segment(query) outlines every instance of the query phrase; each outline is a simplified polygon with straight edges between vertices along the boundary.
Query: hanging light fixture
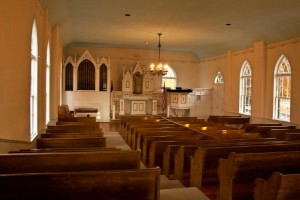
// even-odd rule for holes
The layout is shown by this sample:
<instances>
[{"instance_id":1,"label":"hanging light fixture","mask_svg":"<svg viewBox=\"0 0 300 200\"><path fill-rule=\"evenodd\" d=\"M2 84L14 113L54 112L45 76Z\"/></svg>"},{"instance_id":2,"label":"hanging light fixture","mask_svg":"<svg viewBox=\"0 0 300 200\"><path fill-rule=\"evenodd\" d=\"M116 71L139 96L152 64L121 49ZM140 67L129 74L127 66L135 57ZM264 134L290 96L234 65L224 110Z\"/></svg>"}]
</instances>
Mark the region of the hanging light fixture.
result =
<instances>
[{"instance_id":1,"label":"hanging light fixture","mask_svg":"<svg viewBox=\"0 0 300 200\"><path fill-rule=\"evenodd\" d=\"M163 33L158 33L159 38L158 49L159 50L158 53L159 53L158 56L158 63L156 65L153 63L151 63L150 68L150 72L154 75L162 75L162 76L167 74L168 70L167 71L168 65L166 64L162 64L160 61L160 49L161 47L160 38L162 34Z\"/></svg>"}]
</instances>

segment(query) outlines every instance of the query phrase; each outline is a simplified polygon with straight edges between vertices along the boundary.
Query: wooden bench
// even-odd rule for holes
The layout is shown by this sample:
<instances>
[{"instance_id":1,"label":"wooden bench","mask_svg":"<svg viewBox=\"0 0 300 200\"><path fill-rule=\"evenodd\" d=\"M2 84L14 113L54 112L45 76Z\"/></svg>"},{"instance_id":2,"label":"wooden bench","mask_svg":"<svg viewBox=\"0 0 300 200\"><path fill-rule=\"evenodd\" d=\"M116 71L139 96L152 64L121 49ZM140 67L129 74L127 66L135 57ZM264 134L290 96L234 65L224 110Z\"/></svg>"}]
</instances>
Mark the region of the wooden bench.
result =
<instances>
[{"instance_id":1,"label":"wooden bench","mask_svg":"<svg viewBox=\"0 0 300 200\"><path fill-rule=\"evenodd\" d=\"M137 137L139 132L147 131L151 130L155 131L154 130L160 129L165 130L167 131L168 129L173 130L184 130L187 128L183 127L179 126L180 125L173 124L169 123L171 124L140 124L132 127L129 133L128 132L127 143L134 149L138 148L137 147Z\"/></svg>"},{"instance_id":2,"label":"wooden bench","mask_svg":"<svg viewBox=\"0 0 300 200\"><path fill-rule=\"evenodd\" d=\"M185 130L179 130L161 131L152 130L146 131L142 131L138 132L136 141L136 145L137 149L143 149L143 144L145 137L152 136L172 136L187 135L185 136L194 135L200 135L191 130L187 130L183 129Z\"/></svg>"},{"instance_id":3,"label":"wooden bench","mask_svg":"<svg viewBox=\"0 0 300 200\"><path fill-rule=\"evenodd\" d=\"M245 132L254 132L256 127L259 126L282 126L282 124L280 123L244 123L242 127L243 130L244 128Z\"/></svg>"},{"instance_id":4,"label":"wooden bench","mask_svg":"<svg viewBox=\"0 0 300 200\"><path fill-rule=\"evenodd\" d=\"M135 128L140 127L160 127L175 126L179 126L175 124L168 121L154 121L152 122L136 122L128 124L127 125L126 131L124 133L124 138L127 142L131 140L131 133L133 133Z\"/></svg>"},{"instance_id":5,"label":"wooden bench","mask_svg":"<svg viewBox=\"0 0 300 200\"><path fill-rule=\"evenodd\" d=\"M289 133L291 132L287 133L286 132L284 140L291 141L293 141L298 140L299 142L300 138L300 133Z\"/></svg>"},{"instance_id":6,"label":"wooden bench","mask_svg":"<svg viewBox=\"0 0 300 200\"><path fill-rule=\"evenodd\" d=\"M58 122L96 122L96 117L58 117Z\"/></svg>"},{"instance_id":7,"label":"wooden bench","mask_svg":"<svg viewBox=\"0 0 300 200\"><path fill-rule=\"evenodd\" d=\"M149 155L149 152L151 144L154 141L185 141L198 140L202 140L205 138L201 135L197 135L192 132L189 133L191 134L186 133L186 130L184 134L180 131L174 131L170 132L170 134L169 136L167 132L166 135L162 136L161 135L157 136L150 135L146 136L144 136L142 147L142 161L145 163L147 163L147 159Z\"/></svg>"},{"instance_id":8,"label":"wooden bench","mask_svg":"<svg viewBox=\"0 0 300 200\"><path fill-rule=\"evenodd\" d=\"M41 138L84 138L93 137L91 138L99 137L103 137L103 132L89 132L75 133L71 133L65 132L67 133L42 133L40 134Z\"/></svg>"},{"instance_id":9,"label":"wooden bench","mask_svg":"<svg viewBox=\"0 0 300 200\"><path fill-rule=\"evenodd\" d=\"M293 129L269 129L265 135L265 137L275 137L279 139L280 140L285 140L286 138L286 134L289 133L300 133L300 129L296 129L297 128Z\"/></svg>"},{"instance_id":10,"label":"wooden bench","mask_svg":"<svg viewBox=\"0 0 300 200\"><path fill-rule=\"evenodd\" d=\"M266 134L267 134L270 129L296 129L296 126L257 126L254 131L254 132L259 133L260 133L260 135L268 137Z\"/></svg>"},{"instance_id":11,"label":"wooden bench","mask_svg":"<svg viewBox=\"0 0 300 200\"><path fill-rule=\"evenodd\" d=\"M122 149L114 147L93 147L91 148L39 148L25 149L21 149L13 151L9 151L8 153L43 153L68 152L78 152L95 151L117 151L122 150Z\"/></svg>"},{"instance_id":12,"label":"wooden bench","mask_svg":"<svg viewBox=\"0 0 300 200\"><path fill-rule=\"evenodd\" d=\"M90 138L47 138L37 139L37 148L73 148L92 147L105 147L106 145L106 138L104 137L98 137L94 138L88 137Z\"/></svg>"},{"instance_id":13,"label":"wooden bench","mask_svg":"<svg viewBox=\"0 0 300 200\"><path fill-rule=\"evenodd\" d=\"M259 177L265 179L269 178L273 172L290 173L300 173L300 151L290 151L288 152L276 152L254 153L238 154L233 152L229 155L227 159L219 159L219 163L218 172L220 184L219 190L217 196L217 200L246 199L253 199L253 190L255 186L255 179Z\"/></svg>"},{"instance_id":14,"label":"wooden bench","mask_svg":"<svg viewBox=\"0 0 300 200\"><path fill-rule=\"evenodd\" d=\"M254 189L254 199L257 200L274 200L281 199L294 200L298 200L300 196L300 174L283 174L279 172L274 172L269 179L266 180L261 178L256 178L255 183L256 185Z\"/></svg>"},{"instance_id":15,"label":"wooden bench","mask_svg":"<svg viewBox=\"0 0 300 200\"><path fill-rule=\"evenodd\" d=\"M112 150L110 151L98 151L76 152L65 152L31 153L18 153L0 154L0 159L1 165L0 170L0 174L23 173L56 172L77 171L110 170L133 169L140 169L140 151L125 150L119 151Z\"/></svg>"},{"instance_id":16,"label":"wooden bench","mask_svg":"<svg viewBox=\"0 0 300 200\"><path fill-rule=\"evenodd\" d=\"M40 200L66 199L79 200L87 199L91 200L108 199L117 199L130 200L134 199L145 200L159 200L159 192L160 168L149 168L147 169L125 170L99 171L77 172L57 172L25 174L8 174L0 176L0 186L1 188L0 199L6 199L17 200L21 199Z\"/></svg>"},{"instance_id":17,"label":"wooden bench","mask_svg":"<svg viewBox=\"0 0 300 200\"><path fill-rule=\"evenodd\" d=\"M207 121L217 123L219 123L219 119L221 118L232 117L241 117L241 115L210 115L207 120Z\"/></svg>"},{"instance_id":18,"label":"wooden bench","mask_svg":"<svg viewBox=\"0 0 300 200\"><path fill-rule=\"evenodd\" d=\"M56 125L49 125L48 124L47 129L100 129L100 124L94 123L92 124L72 124Z\"/></svg>"},{"instance_id":19,"label":"wooden bench","mask_svg":"<svg viewBox=\"0 0 300 200\"><path fill-rule=\"evenodd\" d=\"M56 125L92 125L96 124L100 127L101 122L100 124L100 122L96 122L82 121L77 121L75 122L56 122Z\"/></svg>"},{"instance_id":20,"label":"wooden bench","mask_svg":"<svg viewBox=\"0 0 300 200\"><path fill-rule=\"evenodd\" d=\"M168 145L194 145L201 144L206 142L206 140L193 140L195 139L190 140L186 139L188 140L178 141L174 140L166 141L152 141L149 150L149 159L148 157L149 163L149 167L156 166L163 168L163 154L166 149Z\"/></svg>"},{"instance_id":21,"label":"wooden bench","mask_svg":"<svg viewBox=\"0 0 300 200\"><path fill-rule=\"evenodd\" d=\"M281 142L252 143L250 142L246 143L236 144L237 145L232 144L232 146L226 145L217 147L208 147L202 148L204 147L197 148L190 160L191 165L190 168L190 185L193 186L202 187L203 184L210 184L210 181L217 183L214 181L218 180L217 168L219 164L219 158L227 158L230 153L233 152L243 153L244 152L250 153L257 152L264 152L271 151L269 152L280 151L293 151L298 149L298 145Z\"/></svg>"},{"instance_id":22,"label":"wooden bench","mask_svg":"<svg viewBox=\"0 0 300 200\"><path fill-rule=\"evenodd\" d=\"M180 151L184 151L187 146L191 151L191 149L195 149L195 150L200 146L198 145L168 145L163 155L163 174L170 178L173 178L175 165L175 160L177 160L177 165L181 165L178 163L180 159L184 162L186 162L185 160L180 158L181 153L177 154L179 150ZM237 139L217 140L207 140L206 139L205 144L215 145L226 144L231 145L232 143L237 144L237 143L241 143L243 144L252 142L255 143L263 143L263 142L267 143L272 141L276 141L276 139L274 138L258 138L256 139ZM194 154L193 151L192 154Z\"/></svg>"},{"instance_id":23,"label":"wooden bench","mask_svg":"<svg viewBox=\"0 0 300 200\"><path fill-rule=\"evenodd\" d=\"M141 148L141 146L137 147L137 136L139 132L145 132L154 131L152 132L159 131L178 131L189 130L185 127L179 126L174 125L176 126L171 125L173 126L163 126L153 127L139 127L134 129L132 134L131 135L131 142L127 142L130 143L131 143L131 148L133 149L137 149ZM141 144L141 142L138 143Z\"/></svg>"},{"instance_id":24,"label":"wooden bench","mask_svg":"<svg viewBox=\"0 0 300 200\"><path fill-rule=\"evenodd\" d=\"M70 129L46 129L45 132L48 133L77 133L90 132L94 132L103 133L102 130L102 129L95 128L91 129L75 129L77 128L73 129L69 128Z\"/></svg>"}]
</instances>

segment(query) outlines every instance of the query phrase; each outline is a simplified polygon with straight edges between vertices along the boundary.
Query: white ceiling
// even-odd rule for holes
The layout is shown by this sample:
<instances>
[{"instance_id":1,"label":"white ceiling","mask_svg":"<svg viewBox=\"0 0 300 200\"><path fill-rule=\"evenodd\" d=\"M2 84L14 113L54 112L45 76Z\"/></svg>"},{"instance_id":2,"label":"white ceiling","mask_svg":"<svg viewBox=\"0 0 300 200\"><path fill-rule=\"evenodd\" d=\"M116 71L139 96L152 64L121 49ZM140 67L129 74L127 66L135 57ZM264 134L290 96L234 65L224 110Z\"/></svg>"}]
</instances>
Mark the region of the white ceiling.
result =
<instances>
[{"instance_id":1,"label":"white ceiling","mask_svg":"<svg viewBox=\"0 0 300 200\"><path fill-rule=\"evenodd\" d=\"M72 46L83 45L102 47L123 48L157 49L158 41L158 33L162 33L161 40L162 47L161 50L180 50L193 52L200 59L225 54L229 50L235 51L252 47L255 41L263 40L268 43L272 43L294 38L300 37L300 0L180 0L40 0L42 7L49 9L49 20L52 25L58 24L60 28L63 45L65 50ZM125 14L132 15L126 17Z\"/></svg>"}]
</instances>

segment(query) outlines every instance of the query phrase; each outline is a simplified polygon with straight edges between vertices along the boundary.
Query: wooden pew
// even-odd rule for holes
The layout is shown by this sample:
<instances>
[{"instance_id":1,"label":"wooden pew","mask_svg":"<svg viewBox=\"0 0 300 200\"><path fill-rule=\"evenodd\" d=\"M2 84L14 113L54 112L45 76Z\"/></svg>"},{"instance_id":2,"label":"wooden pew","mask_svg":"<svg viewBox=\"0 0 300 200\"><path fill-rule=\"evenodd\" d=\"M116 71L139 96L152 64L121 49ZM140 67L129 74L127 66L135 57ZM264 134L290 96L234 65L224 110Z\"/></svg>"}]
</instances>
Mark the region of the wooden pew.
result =
<instances>
[{"instance_id":1,"label":"wooden pew","mask_svg":"<svg viewBox=\"0 0 300 200\"><path fill-rule=\"evenodd\" d=\"M80 122L82 121L78 121L76 122L56 122L56 125L91 125L89 124L93 125L95 124L99 125L100 128L101 123L99 122L94 122L84 121Z\"/></svg>"},{"instance_id":2,"label":"wooden pew","mask_svg":"<svg viewBox=\"0 0 300 200\"><path fill-rule=\"evenodd\" d=\"M147 159L149 156L149 152L151 144L154 141L195 141L202 140L204 139L203 135L196 135L192 132L189 134L185 132L185 133L180 132L176 131L172 131L169 136L167 132L167 134L163 136L159 135L160 136L147 135L149 136L144 136L142 147L142 160L145 164L148 160Z\"/></svg>"},{"instance_id":3,"label":"wooden pew","mask_svg":"<svg viewBox=\"0 0 300 200\"><path fill-rule=\"evenodd\" d=\"M127 128L128 124L129 124L133 122L146 122L144 123L148 122L150 123L157 120L160 120L160 118L149 117L133 116L122 116L120 120L120 129L119 131L121 136L122 136L125 140L127 135L125 135L127 132L128 126Z\"/></svg>"},{"instance_id":4,"label":"wooden pew","mask_svg":"<svg viewBox=\"0 0 300 200\"><path fill-rule=\"evenodd\" d=\"M96 117L58 117L58 122L96 122Z\"/></svg>"},{"instance_id":5,"label":"wooden pew","mask_svg":"<svg viewBox=\"0 0 300 200\"><path fill-rule=\"evenodd\" d=\"M289 133L291 132L287 133L286 132L284 140L291 141L297 141L295 140L299 141L300 139L300 133Z\"/></svg>"},{"instance_id":6,"label":"wooden pew","mask_svg":"<svg viewBox=\"0 0 300 200\"><path fill-rule=\"evenodd\" d=\"M49 125L48 124L47 129L100 129L100 124L95 123L91 124L79 124L75 123L77 124L72 124L56 125Z\"/></svg>"},{"instance_id":7,"label":"wooden pew","mask_svg":"<svg viewBox=\"0 0 300 200\"><path fill-rule=\"evenodd\" d=\"M282 126L282 124L280 123L244 123L242 127L243 130L244 128L245 132L255 132L255 128L258 126Z\"/></svg>"},{"instance_id":8,"label":"wooden pew","mask_svg":"<svg viewBox=\"0 0 300 200\"><path fill-rule=\"evenodd\" d=\"M268 137L267 134L270 129L296 129L296 126L257 126L254 131L254 132L259 133L260 133L260 135L267 137Z\"/></svg>"},{"instance_id":9,"label":"wooden pew","mask_svg":"<svg viewBox=\"0 0 300 200\"><path fill-rule=\"evenodd\" d=\"M26 174L8 174L0 176L0 186L1 188L0 199L7 199L16 200L23 199L38 200L43 199L47 200L60 199L82 200L87 199L91 200L108 199L117 199L130 200L134 199L145 200L159 200L159 192L160 168L149 168L147 169L100 171L76 172L57 172Z\"/></svg>"},{"instance_id":10,"label":"wooden pew","mask_svg":"<svg viewBox=\"0 0 300 200\"><path fill-rule=\"evenodd\" d=\"M90 132L94 132L103 133L102 130L102 129L95 128L91 129L74 129L68 128L70 129L46 129L45 132L48 133L77 133Z\"/></svg>"},{"instance_id":11,"label":"wooden pew","mask_svg":"<svg viewBox=\"0 0 300 200\"><path fill-rule=\"evenodd\" d=\"M163 154L168 145L171 144L180 144L181 141L153 141L150 146L149 151L149 166L151 167L155 165L155 164L161 167L163 167ZM182 141L182 145L183 144L187 144L187 143L191 144L201 143L201 140L197 140L199 141L185 141L186 143L183 143L184 141ZM212 133L216 135L218 134L222 134L222 131L224 130L212 130ZM206 137L203 139L214 139L218 137L216 137ZM230 133L231 130L226 130L226 133ZM239 130L232 130L235 131L241 131ZM206 132L206 136L208 135ZM232 139L231 137L228 138ZM160 134L158 133L157 133L158 135ZM204 133L199 133L202 134ZM240 136L239 138L241 138Z\"/></svg>"},{"instance_id":12,"label":"wooden pew","mask_svg":"<svg viewBox=\"0 0 300 200\"><path fill-rule=\"evenodd\" d=\"M67 133L42 133L40 134L41 138L84 138L93 137L91 138L99 137L103 137L103 132L89 132L75 133L71 133L65 132Z\"/></svg>"},{"instance_id":13,"label":"wooden pew","mask_svg":"<svg viewBox=\"0 0 300 200\"><path fill-rule=\"evenodd\" d=\"M169 129L172 130L184 130L188 128L186 128L175 124L169 123L171 124L141 124L133 125L129 133L128 132L127 142L133 149L137 149L138 148L137 143L137 139L139 131L140 132L160 129L168 131Z\"/></svg>"},{"instance_id":14,"label":"wooden pew","mask_svg":"<svg viewBox=\"0 0 300 200\"><path fill-rule=\"evenodd\" d=\"M183 159L179 158L181 153L177 154L179 150L183 151L188 147L191 151L191 149L195 149L195 150L200 146L198 145L168 145L168 146L163 154L163 174L172 179L174 174L175 159L178 159L184 161L182 162L187 162ZM216 140L206 140L205 146L207 144L213 145L215 144L216 146L222 144L226 145L224 144L231 145L233 142L234 144L241 143L243 144L252 142L255 143L266 143L274 141L278 141L274 138L259 138L255 139L236 139ZM194 152L191 153L194 154ZM179 148L184 148L182 149Z\"/></svg>"},{"instance_id":15,"label":"wooden pew","mask_svg":"<svg viewBox=\"0 0 300 200\"><path fill-rule=\"evenodd\" d=\"M155 129L151 131L143 131L137 132L136 141L135 140L136 145L136 149L142 149L142 147L143 141L145 136L155 136L172 135L190 135L195 134L195 132L190 130L181 130L181 129L174 131L156 131Z\"/></svg>"},{"instance_id":16,"label":"wooden pew","mask_svg":"<svg viewBox=\"0 0 300 200\"><path fill-rule=\"evenodd\" d=\"M110 170L133 169L140 169L140 151L124 150L121 151L117 150L118 151L112 150L114 151L98 151L76 152L62 152L40 153L18 153L0 154L0 159L1 165L0 170L0 174L32 173L53 172L80 171L89 171Z\"/></svg>"},{"instance_id":17,"label":"wooden pew","mask_svg":"<svg viewBox=\"0 0 300 200\"><path fill-rule=\"evenodd\" d=\"M98 137L94 138L88 137L90 138L47 138L37 139L37 148L73 148L92 147L105 147L106 143L106 138L104 137Z\"/></svg>"},{"instance_id":18,"label":"wooden pew","mask_svg":"<svg viewBox=\"0 0 300 200\"><path fill-rule=\"evenodd\" d=\"M265 137L275 137L279 139L280 140L285 140L286 138L286 133L300 133L300 129L296 129L296 128L294 129L269 129L265 135Z\"/></svg>"},{"instance_id":19,"label":"wooden pew","mask_svg":"<svg viewBox=\"0 0 300 200\"><path fill-rule=\"evenodd\" d=\"M186 139L188 140L178 141L174 140L166 141L152 141L149 150L149 159L148 157L149 163L149 167L156 166L163 167L163 154L166 149L168 145L195 145L202 144L207 142L207 140L193 140L195 139L190 140Z\"/></svg>"},{"instance_id":20,"label":"wooden pew","mask_svg":"<svg viewBox=\"0 0 300 200\"><path fill-rule=\"evenodd\" d=\"M217 123L219 123L219 119L221 118L232 117L241 117L241 115L210 115L207 120L207 121Z\"/></svg>"},{"instance_id":21,"label":"wooden pew","mask_svg":"<svg viewBox=\"0 0 300 200\"><path fill-rule=\"evenodd\" d=\"M122 149L114 147L93 147L91 148L38 148L26 149L22 149L14 151L10 151L7 153L43 153L68 152L82 152L93 151L91 152L98 151L117 151L122 150Z\"/></svg>"},{"instance_id":22,"label":"wooden pew","mask_svg":"<svg viewBox=\"0 0 300 200\"><path fill-rule=\"evenodd\" d=\"M275 141L271 142L267 142L263 143L264 142L259 143L253 142L243 143L230 146L225 146L227 145L216 147L208 147L202 148L204 147L197 148L192 157L190 163L191 163L190 170L190 185L193 186L202 187L202 185L209 184L211 179L215 184L217 179L218 181L217 169L219 162L218 163L219 158L227 158L230 153L233 152L243 153L264 152L271 151L269 152L280 151L291 151L298 150L298 145L294 144L287 143L279 141Z\"/></svg>"},{"instance_id":23,"label":"wooden pew","mask_svg":"<svg viewBox=\"0 0 300 200\"><path fill-rule=\"evenodd\" d=\"M283 174L279 172L274 172L269 179L256 178L255 183L256 185L254 189L254 199L257 200L274 200L281 199L294 200L298 200L300 196L300 174Z\"/></svg>"},{"instance_id":24,"label":"wooden pew","mask_svg":"<svg viewBox=\"0 0 300 200\"><path fill-rule=\"evenodd\" d=\"M233 152L229 155L227 159L219 159L219 163L218 172L220 184L219 190L217 196L217 200L246 199L253 199L253 190L255 186L255 179L259 177L265 179L271 176L272 172L291 173L300 173L300 151L290 151L288 152L276 152L254 153L238 154Z\"/></svg>"},{"instance_id":25,"label":"wooden pew","mask_svg":"<svg viewBox=\"0 0 300 200\"><path fill-rule=\"evenodd\" d=\"M131 140L131 133L133 133L135 128L140 127L158 127L177 126L179 126L171 122L167 121L155 121L149 122L149 121L147 122L134 122L127 124L127 127L124 133L124 138L127 142Z\"/></svg>"}]
</instances>

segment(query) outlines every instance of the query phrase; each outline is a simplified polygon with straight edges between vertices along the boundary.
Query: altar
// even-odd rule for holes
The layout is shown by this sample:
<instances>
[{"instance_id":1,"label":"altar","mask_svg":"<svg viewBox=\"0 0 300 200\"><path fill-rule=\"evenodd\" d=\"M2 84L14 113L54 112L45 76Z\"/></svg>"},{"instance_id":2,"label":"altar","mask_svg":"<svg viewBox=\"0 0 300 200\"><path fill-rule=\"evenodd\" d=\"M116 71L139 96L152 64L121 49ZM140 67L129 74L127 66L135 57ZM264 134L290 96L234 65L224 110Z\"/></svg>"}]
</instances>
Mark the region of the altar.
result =
<instances>
[{"instance_id":1,"label":"altar","mask_svg":"<svg viewBox=\"0 0 300 200\"><path fill-rule=\"evenodd\" d=\"M148 71L143 69L138 60L133 70L127 70L123 69L122 91L114 92L112 96L113 100L112 101L113 109L117 109L113 113L117 112L120 115L154 115L161 114L162 96L163 94L161 86L162 80L162 76L157 74L152 74Z\"/></svg>"}]
</instances>

